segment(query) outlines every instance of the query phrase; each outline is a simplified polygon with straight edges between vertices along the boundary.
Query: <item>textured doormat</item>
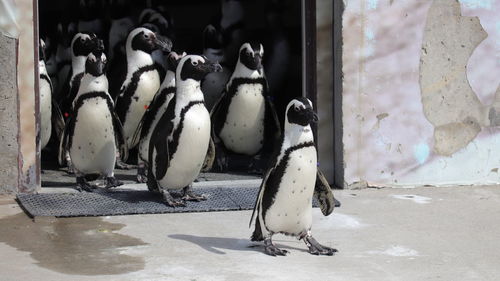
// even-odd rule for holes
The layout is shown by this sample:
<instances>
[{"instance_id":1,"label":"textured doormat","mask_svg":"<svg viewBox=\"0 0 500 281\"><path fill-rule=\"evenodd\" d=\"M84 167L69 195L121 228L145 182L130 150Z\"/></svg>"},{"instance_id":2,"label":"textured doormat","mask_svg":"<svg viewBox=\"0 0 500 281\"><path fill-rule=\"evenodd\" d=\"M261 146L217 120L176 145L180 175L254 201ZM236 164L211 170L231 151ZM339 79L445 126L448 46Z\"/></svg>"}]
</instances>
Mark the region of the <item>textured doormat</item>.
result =
<instances>
[{"instance_id":1,"label":"textured doormat","mask_svg":"<svg viewBox=\"0 0 500 281\"><path fill-rule=\"evenodd\" d=\"M19 204L31 217L42 216L69 217L84 216L98 216L140 214L174 213L189 212L228 211L253 209L258 190L258 187L199 187L194 189L195 192L206 196L208 200L197 202L186 201L186 207L170 207L164 204L161 195L157 193L153 193L146 190L130 190L120 189L107 191L101 189L97 189L93 192L65 193L19 194L17 197ZM173 196L180 195L172 193Z\"/></svg>"},{"instance_id":2,"label":"textured doormat","mask_svg":"<svg viewBox=\"0 0 500 281\"><path fill-rule=\"evenodd\" d=\"M17 199L22 208L32 217L42 216L61 217L102 216L140 214L177 213L192 212L228 211L243 210L253 210L259 187L251 187L198 187L192 188L195 192L206 196L208 200L197 202L186 201L186 207L170 207L165 205L160 194L150 192L146 190L136 190L118 189L109 191L97 189L93 192L65 193L18 194ZM313 200L313 208L318 206L316 200ZM336 201L336 207L340 206L340 202ZM172 193L173 196L180 196L180 194Z\"/></svg>"}]
</instances>

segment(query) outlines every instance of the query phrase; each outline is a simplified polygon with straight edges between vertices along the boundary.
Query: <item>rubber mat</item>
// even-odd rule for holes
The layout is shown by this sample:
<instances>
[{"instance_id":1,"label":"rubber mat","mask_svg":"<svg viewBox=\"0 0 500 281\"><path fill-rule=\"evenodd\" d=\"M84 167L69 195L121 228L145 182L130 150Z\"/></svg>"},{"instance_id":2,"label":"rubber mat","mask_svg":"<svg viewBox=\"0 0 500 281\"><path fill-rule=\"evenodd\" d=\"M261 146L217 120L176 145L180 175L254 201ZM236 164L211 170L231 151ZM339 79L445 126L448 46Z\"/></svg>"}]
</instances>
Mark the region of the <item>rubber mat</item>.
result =
<instances>
[{"instance_id":1,"label":"rubber mat","mask_svg":"<svg viewBox=\"0 0 500 281\"><path fill-rule=\"evenodd\" d=\"M118 189L109 191L98 189L93 192L65 193L18 194L17 199L22 208L32 217L42 216L61 217L98 216L142 214L197 212L248 210L252 210L257 197L258 187L196 187L194 191L207 197L207 201L193 202L190 201L186 202L186 207L171 207L164 204L161 195L157 193L153 193L146 190L134 190ZM313 200L313 207L318 206L316 200ZM172 192L173 197L181 195ZM341 204L336 202L338 207Z\"/></svg>"}]
</instances>

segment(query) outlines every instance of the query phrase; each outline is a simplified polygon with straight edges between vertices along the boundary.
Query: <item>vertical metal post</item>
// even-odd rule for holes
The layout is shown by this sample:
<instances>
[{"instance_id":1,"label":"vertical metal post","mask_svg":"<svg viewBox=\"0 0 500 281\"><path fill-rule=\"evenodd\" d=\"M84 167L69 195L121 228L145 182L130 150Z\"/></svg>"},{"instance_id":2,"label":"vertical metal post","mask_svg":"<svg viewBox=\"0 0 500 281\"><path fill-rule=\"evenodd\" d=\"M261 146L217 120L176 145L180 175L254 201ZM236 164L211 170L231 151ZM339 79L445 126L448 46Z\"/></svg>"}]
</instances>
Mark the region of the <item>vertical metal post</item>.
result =
<instances>
[{"instance_id":1,"label":"vertical metal post","mask_svg":"<svg viewBox=\"0 0 500 281\"><path fill-rule=\"evenodd\" d=\"M316 0L302 0L302 43L302 68L303 66L302 75L302 96L306 97L311 100L315 109L316 109L317 99L316 62ZM317 125L313 125L314 138L317 140Z\"/></svg>"},{"instance_id":2,"label":"vertical metal post","mask_svg":"<svg viewBox=\"0 0 500 281\"><path fill-rule=\"evenodd\" d=\"M334 125L334 184L336 188L344 188L344 156L343 133L343 122L342 118L343 114L342 107L343 76L342 69L342 48L343 44L342 35L342 17L344 10L344 1L333 1L333 26L332 30L333 46L333 106L332 110Z\"/></svg>"}]
</instances>

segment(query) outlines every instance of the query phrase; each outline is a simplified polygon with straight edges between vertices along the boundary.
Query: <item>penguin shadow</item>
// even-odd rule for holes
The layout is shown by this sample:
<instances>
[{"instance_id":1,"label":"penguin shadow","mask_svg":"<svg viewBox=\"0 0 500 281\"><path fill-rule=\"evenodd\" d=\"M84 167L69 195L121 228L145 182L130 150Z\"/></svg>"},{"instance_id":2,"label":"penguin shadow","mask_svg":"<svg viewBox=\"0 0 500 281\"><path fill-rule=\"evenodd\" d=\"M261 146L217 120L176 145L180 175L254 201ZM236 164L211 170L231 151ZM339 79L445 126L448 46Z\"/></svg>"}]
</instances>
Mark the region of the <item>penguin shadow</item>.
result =
<instances>
[{"instance_id":1,"label":"penguin shadow","mask_svg":"<svg viewBox=\"0 0 500 281\"><path fill-rule=\"evenodd\" d=\"M183 234L172 234L167 237L178 240L183 240L197 245L203 249L209 252L216 254L223 255L228 254L224 250L228 250L250 252L259 252L266 255L264 251L264 246L262 242L253 242L248 239L229 238L221 237L208 237L191 235ZM279 243L275 243L276 246L282 249L297 251L308 252L304 249L298 248L285 245Z\"/></svg>"}]
</instances>

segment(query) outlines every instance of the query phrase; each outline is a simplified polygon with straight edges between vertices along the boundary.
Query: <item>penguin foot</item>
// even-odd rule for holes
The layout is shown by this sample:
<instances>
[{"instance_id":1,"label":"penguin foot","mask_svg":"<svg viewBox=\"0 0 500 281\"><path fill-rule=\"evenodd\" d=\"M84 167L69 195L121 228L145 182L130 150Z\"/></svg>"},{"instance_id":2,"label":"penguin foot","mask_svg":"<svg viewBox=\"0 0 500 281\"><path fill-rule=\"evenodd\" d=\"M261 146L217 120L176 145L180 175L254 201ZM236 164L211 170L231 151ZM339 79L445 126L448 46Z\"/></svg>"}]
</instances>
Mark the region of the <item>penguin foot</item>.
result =
<instances>
[{"instance_id":1,"label":"penguin foot","mask_svg":"<svg viewBox=\"0 0 500 281\"><path fill-rule=\"evenodd\" d=\"M186 205L186 203L181 199L174 199L170 193L168 191L164 190L163 191L163 199L167 206L174 207L185 207Z\"/></svg>"},{"instance_id":2,"label":"penguin foot","mask_svg":"<svg viewBox=\"0 0 500 281\"><path fill-rule=\"evenodd\" d=\"M148 179L146 173L146 171L144 167L138 167L137 172L136 181L139 183L147 183Z\"/></svg>"},{"instance_id":3,"label":"penguin foot","mask_svg":"<svg viewBox=\"0 0 500 281\"><path fill-rule=\"evenodd\" d=\"M96 185L92 185L90 184L86 181L84 176L82 176L76 178L77 182L76 189L77 190L80 192L85 191L89 192L93 192L93 189L96 189L97 187Z\"/></svg>"},{"instance_id":4,"label":"penguin foot","mask_svg":"<svg viewBox=\"0 0 500 281\"><path fill-rule=\"evenodd\" d=\"M280 249L273 244L271 239L270 238L266 238L264 241L265 251L266 254L272 256L284 256L289 253L287 250Z\"/></svg>"},{"instance_id":5,"label":"penguin foot","mask_svg":"<svg viewBox=\"0 0 500 281\"><path fill-rule=\"evenodd\" d=\"M75 174L75 170L71 164L69 164L67 168L66 173L70 175L74 175Z\"/></svg>"},{"instance_id":6,"label":"penguin foot","mask_svg":"<svg viewBox=\"0 0 500 281\"><path fill-rule=\"evenodd\" d=\"M118 169L124 170L128 170L137 168L137 165L132 165L124 163L122 160L117 160L115 166Z\"/></svg>"},{"instance_id":7,"label":"penguin foot","mask_svg":"<svg viewBox=\"0 0 500 281\"><path fill-rule=\"evenodd\" d=\"M106 177L105 183L106 182L105 188L108 189L119 186L123 185L123 182L122 182L118 180L114 177L113 176L111 177Z\"/></svg>"},{"instance_id":8,"label":"penguin foot","mask_svg":"<svg viewBox=\"0 0 500 281\"><path fill-rule=\"evenodd\" d=\"M183 195L181 199L185 201L195 201L197 202L207 200L206 196L197 194L193 192L191 187L189 186L184 188Z\"/></svg>"},{"instance_id":9,"label":"penguin foot","mask_svg":"<svg viewBox=\"0 0 500 281\"><path fill-rule=\"evenodd\" d=\"M332 248L324 246L318 243L311 235L306 235L303 239L305 243L308 247L309 249L309 253L315 255L325 255L330 256L335 255L333 254L339 250Z\"/></svg>"}]
</instances>

